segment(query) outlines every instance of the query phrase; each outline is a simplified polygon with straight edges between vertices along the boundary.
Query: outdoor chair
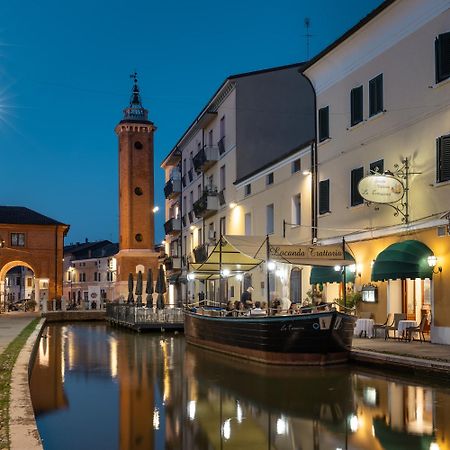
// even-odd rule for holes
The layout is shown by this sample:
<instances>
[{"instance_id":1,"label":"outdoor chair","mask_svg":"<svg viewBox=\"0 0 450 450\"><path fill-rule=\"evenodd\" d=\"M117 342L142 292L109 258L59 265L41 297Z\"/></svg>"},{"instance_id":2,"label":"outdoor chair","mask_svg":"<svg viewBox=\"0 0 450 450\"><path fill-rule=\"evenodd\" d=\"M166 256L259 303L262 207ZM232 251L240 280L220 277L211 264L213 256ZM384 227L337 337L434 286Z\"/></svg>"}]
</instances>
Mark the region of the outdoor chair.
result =
<instances>
[{"instance_id":1,"label":"outdoor chair","mask_svg":"<svg viewBox=\"0 0 450 450\"><path fill-rule=\"evenodd\" d=\"M387 316L386 320L384 323L380 324L374 324L373 329L373 333L374 337L377 337L377 331L381 329L382 330L386 330L384 329L388 326L392 326L394 324L393 319L393 317L391 313L390 312Z\"/></svg>"},{"instance_id":2,"label":"outdoor chair","mask_svg":"<svg viewBox=\"0 0 450 450\"><path fill-rule=\"evenodd\" d=\"M406 330L406 340L409 341L413 340L412 335L417 332L419 335L420 342L425 341L424 330L425 327L427 323L427 317L425 314L421 319L420 323L418 326L414 327L408 327Z\"/></svg>"},{"instance_id":3,"label":"outdoor chair","mask_svg":"<svg viewBox=\"0 0 450 450\"><path fill-rule=\"evenodd\" d=\"M394 339L395 337L395 333L398 329L398 324L400 320L406 320L406 314L400 313L395 313L393 323L390 325L385 327L385 340L386 340L390 337L388 332L393 331L394 333Z\"/></svg>"}]
</instances>

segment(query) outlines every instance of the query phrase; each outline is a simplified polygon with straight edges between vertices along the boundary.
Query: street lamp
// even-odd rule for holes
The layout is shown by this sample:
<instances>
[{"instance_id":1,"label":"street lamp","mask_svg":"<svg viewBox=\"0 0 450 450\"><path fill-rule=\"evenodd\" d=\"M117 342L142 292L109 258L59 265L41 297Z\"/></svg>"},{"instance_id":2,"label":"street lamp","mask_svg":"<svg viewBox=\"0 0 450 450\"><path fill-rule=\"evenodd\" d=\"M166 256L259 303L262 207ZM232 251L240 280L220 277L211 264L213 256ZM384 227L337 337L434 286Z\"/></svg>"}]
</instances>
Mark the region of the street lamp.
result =
<instances>
[{"instance_id":1,"label":"street lamp","mask_svg":"<svg viewBox=\"0 0 450 450\"><path fill-rule=\"evenodd\" d=\"M70 290L70 303L71 303L73 307L75 307L75 303L73 298L72 289L73 275L74 269L71 265L69 268L69 272Z\"/></svg>"}]
</instances>

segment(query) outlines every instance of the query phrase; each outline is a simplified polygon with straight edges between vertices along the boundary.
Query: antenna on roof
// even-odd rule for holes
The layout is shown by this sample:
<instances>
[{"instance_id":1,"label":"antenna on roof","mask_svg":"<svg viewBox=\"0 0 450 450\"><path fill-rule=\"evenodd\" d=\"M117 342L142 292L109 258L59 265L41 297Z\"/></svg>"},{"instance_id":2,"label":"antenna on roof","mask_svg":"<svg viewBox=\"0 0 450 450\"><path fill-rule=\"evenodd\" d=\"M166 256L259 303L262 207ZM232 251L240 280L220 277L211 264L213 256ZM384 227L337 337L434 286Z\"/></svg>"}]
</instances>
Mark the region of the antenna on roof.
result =
<instances>
[{"instance_id":1,"label":"antenna on roof","mask_svg":"<svg viewBox=\"0 0 450 450\"><path fill-rule=\"evenodd\" d=\"M310 33L310 29L311 23L309 18L307 16L304 20L305 30L306 28L306 33L304 36L306 39L306 54L307 60L309 60L310 46L310 39L312 36Z\"/></svg>"}]
</instances>

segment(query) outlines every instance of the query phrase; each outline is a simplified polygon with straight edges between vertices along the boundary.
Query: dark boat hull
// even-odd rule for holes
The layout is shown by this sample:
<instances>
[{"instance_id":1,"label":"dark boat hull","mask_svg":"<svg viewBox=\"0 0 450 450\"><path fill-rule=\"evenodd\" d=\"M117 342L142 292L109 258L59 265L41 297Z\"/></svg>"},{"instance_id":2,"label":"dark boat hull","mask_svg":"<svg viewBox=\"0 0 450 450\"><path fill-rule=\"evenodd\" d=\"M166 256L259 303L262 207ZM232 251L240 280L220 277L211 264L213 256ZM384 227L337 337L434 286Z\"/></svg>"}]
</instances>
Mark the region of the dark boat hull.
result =
<instances>
[{"instance_id":1,"label":"dark boat hull","mask_svg":"<svg viewBox=\"0 0 450 450\"><path fill-rule=\"evenodd\" d=\"M290 316L250 317L213 317L190 312L185 312L185 335L188 343L256 361L273 364L294 365L322 365L342 363L347 361L351 347L355 317L334 311L312 314L294 315Z\"/></svg>"}]
</instances>

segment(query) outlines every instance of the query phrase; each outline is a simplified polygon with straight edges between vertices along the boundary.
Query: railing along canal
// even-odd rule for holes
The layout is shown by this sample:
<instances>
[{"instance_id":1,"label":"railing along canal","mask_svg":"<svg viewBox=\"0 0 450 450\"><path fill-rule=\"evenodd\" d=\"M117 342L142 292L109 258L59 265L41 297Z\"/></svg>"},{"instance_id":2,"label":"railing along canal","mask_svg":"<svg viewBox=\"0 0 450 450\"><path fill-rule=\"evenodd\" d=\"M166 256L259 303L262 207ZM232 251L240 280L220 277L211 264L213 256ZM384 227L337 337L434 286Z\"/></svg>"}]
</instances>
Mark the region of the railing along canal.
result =
<instances>
[{"instance_id":1,"label":"railing along canal","mask_svg":"<svg viewBox=\"0 0 450 450\"><path fill-rule=\"evenodd\" d=\"M165 308L161 310L157 309L142 307L138 307L134 305L124 304L118 304L108 303L106 306L106 318L112 323L128 327L138 331L156 329L184 329L184 316L182 308Z\"/></svg>"}]
</instances>

